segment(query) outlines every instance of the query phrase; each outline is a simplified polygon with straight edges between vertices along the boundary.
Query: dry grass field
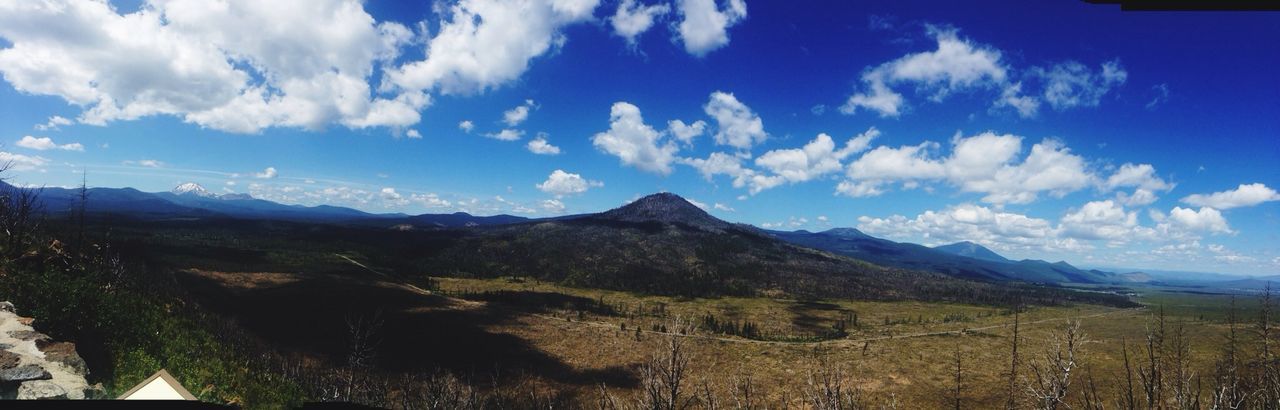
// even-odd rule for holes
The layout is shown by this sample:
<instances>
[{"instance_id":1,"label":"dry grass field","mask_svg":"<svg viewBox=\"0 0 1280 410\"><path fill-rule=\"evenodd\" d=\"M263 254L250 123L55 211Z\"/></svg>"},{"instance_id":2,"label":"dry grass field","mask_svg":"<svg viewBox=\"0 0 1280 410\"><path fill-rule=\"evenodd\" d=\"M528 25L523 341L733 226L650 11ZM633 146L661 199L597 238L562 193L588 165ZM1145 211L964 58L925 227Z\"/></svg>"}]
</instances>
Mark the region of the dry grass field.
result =
<instances>
[{"instance_id":1,"label":"dry grass field","mask_svg":"<svg viewBox=\"0 0 1280 410\"><path fill-rule=\"evenodd\" d=\"M707 387L728 401L735 383L749 377L770 403L802 404L812 379L823 369L840 368L869 403L911 408L953 406L957 350L959 354L962 407L987 408L1003 406L1007 396L1013 314L988 307L953 304L908 302L808 301L760 298L687 299L573 288L520 280L484 280L437 278L441 293L466 296L501 291L572 295L647 314L594 314L571 309L535 309L515 303L490 302L519 313L518 319L488 328L492 332L513 335L560 361L579 369L640 368L650 355L661 350L671 335L656 328L679 317L694 326L693 332L680 336L690 351L689 394ZM1032 307L1019 315L1022 361L1017 382L1017 400L1028 400L1029 365L1040 362L1069 321L1078 320L1086 338L1074 382L1078 392L1091 381L1103 398L1114 398L1125 381L1122 345L1134 350L1144 342L1156 308L1124 309L1090 306ZM1190 370L1202 378L1206 396L1212 369L1226 331L1226 324L1201 320L1197 311L1183 307L1165 318L1169 332L1182 325L1190 343ZM858 326L850 326L846 336L819 341L755 340L698 329L699 318L710 314L722 319L755 322L776 340L783 335L808 335L852 314L858 315ZM636 388L614 387L607 390L616 397L627 398L638 394ZM597 386L554 386L578 390L582 396L601 395ZM1200 305L1221 303L1220 299L1189 301ZM1170 294L1160 294L1161 301L1180 301Z\"/></svg>"}]
</instances>

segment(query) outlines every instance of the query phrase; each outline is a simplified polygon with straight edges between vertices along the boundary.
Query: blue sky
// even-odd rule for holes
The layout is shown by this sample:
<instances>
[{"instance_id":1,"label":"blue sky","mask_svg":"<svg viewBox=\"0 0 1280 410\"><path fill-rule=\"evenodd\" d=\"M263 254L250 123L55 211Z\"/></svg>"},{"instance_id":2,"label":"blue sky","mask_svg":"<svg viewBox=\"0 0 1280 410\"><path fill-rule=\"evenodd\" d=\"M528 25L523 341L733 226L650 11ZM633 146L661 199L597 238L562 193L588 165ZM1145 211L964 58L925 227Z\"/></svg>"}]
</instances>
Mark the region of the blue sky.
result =
<instances>
[{"instance_id":1,"label":"blue sky","mask_svg":"<svg viewBox=\"0 0 1280 410\"><path fill-rule=\"evenodd\" d=\"M0 2L0 137L11 183L74 186L85 171L90 185L163 191L190 180L216 192L238 192L287 203L344 205L373 212L510 214L541 216L600 211L655 191L676 191L724 219L778 229L857 227L878 236L933 245L969 239L1011 256L1063 260L1078 264L1265 274L1280 273L1280 129L1279 33L1275 13L1138 13L1075 2L986 2L974 3L817 1L804 3L728 0L345 1L205 2L156 0L143 2Z\"/></svg>"}]
</instances>

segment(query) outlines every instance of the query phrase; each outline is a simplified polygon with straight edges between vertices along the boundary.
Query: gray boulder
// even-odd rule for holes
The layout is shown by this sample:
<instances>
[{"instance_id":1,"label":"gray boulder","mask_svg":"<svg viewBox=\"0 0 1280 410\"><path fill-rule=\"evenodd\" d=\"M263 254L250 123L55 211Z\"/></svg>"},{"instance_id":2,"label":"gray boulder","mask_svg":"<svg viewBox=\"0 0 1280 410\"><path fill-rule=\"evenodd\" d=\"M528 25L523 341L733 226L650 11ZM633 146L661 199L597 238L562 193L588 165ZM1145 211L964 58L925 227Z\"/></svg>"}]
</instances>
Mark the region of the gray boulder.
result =
<instances>
[{"instance_id":1,"label":"gray boulder","mask_svg":"<svg viewBox=\"0 0 1280 410\"><path fill-rule=\"evenodd\" d=\"M12 368L0 370L0 382L13 382L37 380L46 380L52 377L50 373L38 365L32 365L17 366Z\"/></svg>"},{"instance_id":2,"label":"gray boulder","mask_svg":"<svg viewBox=\"0 0 1280 410\"><path fill-rule=\"evenodd\" d=\"M68 399L68 393L64 388L52 382L43 380L29 381L24 383L19 387L17 395L17 400L37 400Z\"/></svg>"}]
</instances>

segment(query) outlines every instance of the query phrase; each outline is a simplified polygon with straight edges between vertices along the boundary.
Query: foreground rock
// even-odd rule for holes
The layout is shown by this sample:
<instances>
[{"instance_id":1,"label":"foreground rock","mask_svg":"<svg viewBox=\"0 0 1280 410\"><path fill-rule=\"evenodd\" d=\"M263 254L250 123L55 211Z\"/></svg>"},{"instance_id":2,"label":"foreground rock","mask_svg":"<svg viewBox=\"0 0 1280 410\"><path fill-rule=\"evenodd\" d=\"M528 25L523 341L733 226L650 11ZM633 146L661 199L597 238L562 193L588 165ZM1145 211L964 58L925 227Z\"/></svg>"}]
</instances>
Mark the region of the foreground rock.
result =
<instances>
[{"instance_id":1,"label":"foreground rock","mask_svg":"<svg viewBox=\"0 0 1280 410\"><path fill-rule=\"evenodd\" d=\"M74 344L54 341L48 336L33 329L34 319L19 316L13 304L0 301L0 399L20 399L29 400L52 399L76 399L95 398L101 395L100 387L90 386L86 379L88 370L83 359L76 353Z\"/></svg>"}]
</instances>

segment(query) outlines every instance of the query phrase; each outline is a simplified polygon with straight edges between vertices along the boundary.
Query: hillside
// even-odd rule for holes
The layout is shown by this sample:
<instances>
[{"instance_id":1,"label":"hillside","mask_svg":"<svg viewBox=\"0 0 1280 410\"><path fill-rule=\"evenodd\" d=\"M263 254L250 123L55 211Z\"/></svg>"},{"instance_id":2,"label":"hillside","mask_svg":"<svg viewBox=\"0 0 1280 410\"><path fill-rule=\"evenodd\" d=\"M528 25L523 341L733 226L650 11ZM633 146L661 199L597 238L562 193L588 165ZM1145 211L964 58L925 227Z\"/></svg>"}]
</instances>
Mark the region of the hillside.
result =
<instances>
[{"instance_id":1,"label":"hillside","mask_svg":"<svg viewBox=\"0 0 1280 410\"><path fill-rule=\"evenodd\" d=\"M1064 262L1053 263L1037 260L1011 261L987 249L972 243L960 243L946 246L942 249L907 243L901 243L873 237L852 228L838 228L816 233L805 231L788 232L782 231L771 231L772 236L799 245L830 252L886 266L927 271L963 278L988 281L1020 281L1040 283L1101 283L1124 282L1124 278L1105 272L1095 270L1085 271Z\"/></svg>"},{"instance_id":2,"label":"hillside","mask_svg":"<svg viewBox=\"0 0 1280 410\"><path fill-rule=\"evenodd\" d=\"M946 245L935 246L934 249L945 252L976 259L1004 263L1012 262L1010 260L981 245L967 241L964 241Z\"/></svg>"},{"instance_id":3,"label":"hillside","mask_svg":"<svg viewBox=\"0 0 1280 410\"><path fill-rule=\"evenodd\" d=\"M1036 287L1003 286L958 279L940 274L878 266L856 259L795 245L751 226L736 225L715 218L676 195L664 193L644 197L620 208L566 220L547 220L463 230L451 245L433 252L426 270L459 277L529 276L573 286L695 296L728 295L790 295L794 297L837 297L884 300L907 299L930 300L961 300L983 303L1003 303L1021 293L1046 302L1083 296L1072 292Z\"/></svg>"}]
</instances>

